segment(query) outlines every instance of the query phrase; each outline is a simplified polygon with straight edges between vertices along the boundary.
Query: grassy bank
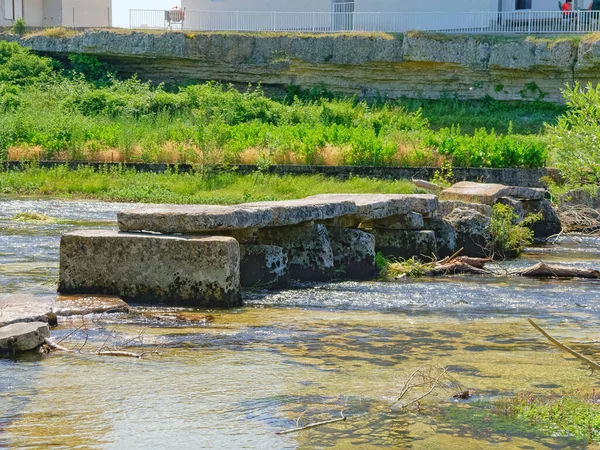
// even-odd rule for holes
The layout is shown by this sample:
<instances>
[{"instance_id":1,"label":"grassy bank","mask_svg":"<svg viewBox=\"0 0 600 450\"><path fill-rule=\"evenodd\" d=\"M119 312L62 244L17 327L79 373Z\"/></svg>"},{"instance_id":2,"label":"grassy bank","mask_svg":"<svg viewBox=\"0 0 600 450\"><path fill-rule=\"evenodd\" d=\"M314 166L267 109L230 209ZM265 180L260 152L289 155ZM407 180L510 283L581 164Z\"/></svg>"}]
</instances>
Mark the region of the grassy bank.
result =
<instances>
[{"instance_id":1,"label":"grassy bank","mask_svg":"<svg viewBox=\"0 0 600 450\"><path fill-rule=\"evenodd\" d=\"M109 75L111 68L88 56L73 56L67 66L61 67L56 61L36 56L15 44L0 43L0 158L156 162L220 164L290 164L432 166L448 161L457 167L541 167L547 162L546 145L542 134L543 122L555 120L561 108L536 103L527 105L507 105L496 102L459 102L449 98L438 101L374 101L369 103L350 98L340 98L319 88L303 91L292 87L285 98L275 99L267 97L257 86L241 93L230 87L212 83L183 87L173 92L132 79L120 81Z\"/></svg>"},{"instance_id":2,"label":"grassy bank","mask_svg":"<svg viewBox=\"0 0 600 450\"><path fill-rule=\"evenodd\" d=\"M129 202L170 203L234 204L243 202L294 199L324 193L415 193L415 187L412 183L405 181L376 180L356 177L346 181L318 176L277 176L258 173L244 176L231 173L209 174L180 174L175 172L158 174L137 172L115 169L97 172L87 168L72 171L64 167L50 169L32 168L25 171L0 172L0 195L48 196Z\"/></svg>"}]
</instances>

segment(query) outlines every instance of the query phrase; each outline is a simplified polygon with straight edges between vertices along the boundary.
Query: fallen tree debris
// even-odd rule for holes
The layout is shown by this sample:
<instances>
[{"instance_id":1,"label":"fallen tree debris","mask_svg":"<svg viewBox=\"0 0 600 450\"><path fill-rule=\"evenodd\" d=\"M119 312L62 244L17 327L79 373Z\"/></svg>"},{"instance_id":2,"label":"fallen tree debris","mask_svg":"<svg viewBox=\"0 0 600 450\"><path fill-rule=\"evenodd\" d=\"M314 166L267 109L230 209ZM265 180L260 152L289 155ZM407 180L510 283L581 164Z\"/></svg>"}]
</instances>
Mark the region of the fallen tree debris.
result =
<instances>
[{"instance_id":1,"label":"fallen tree debris","mask_svg":"<svg viewBox=\"0 0 600 450\"><path fill-rule=\"evenodd\" d=\"M563 207L558 211L559 218L564 231L567 232L574 232L589 235L596 235L600 234L600 211L595 209L580 205L577 206Z\"/></svg>"},{"instance_id":2,"label":"fallen tree debris","mask_svg":"<svg viewBox=\"0 0 600 450\"><path fill-rule=\"evenodd\" d=\"M425 272L425 276L435 276L448 275L463 274L484 275L488 275L493 273L484 269L473 266L467 263L456 261L458 262L454 262L437 266Z\"/></svg>"},{"instance_id":3,"label":"fallen tree debris","mask_svg":"<svg viewBox=\"0 0 600 450\"><path fill-rule=\"evenodd\" d=\"M596 279L600 279L600 271L588 269L583 269L571 267L554 265L549 265L542 262L526 269L525 269L515 273L524 277L547 278L577 278Z\"/></svg>"},{"instance_id":4,"label":"fallen tree debris","mask_svg":"<svg viewBox=\"0 0 600 450\"><path fill-rule=\"evenodd\" d=\"M600 364L593 361L581 354L567 346L563 344L549 334L543 329L535 323L532 319L528 319L528 321L531 325L548 339L548 340L559 348L569 353L584 362L588 365L592 372L595 370L600 370Z\"/></svg>"},{"instance_id":5,"label":"fallen tree debris","mask_svg":"<svg viewBox=\"0 0 600 450\"><path fill-rule=\"evenodd\" d=\"M347 417L343 413L341 410L341 418L332 419L315 423L309 424L304 426L286 430L282 431L276 432L277 435L282 435L294 433L309 429L318 427L335 423L346 421Z\"/></svg>"}]
</instances>

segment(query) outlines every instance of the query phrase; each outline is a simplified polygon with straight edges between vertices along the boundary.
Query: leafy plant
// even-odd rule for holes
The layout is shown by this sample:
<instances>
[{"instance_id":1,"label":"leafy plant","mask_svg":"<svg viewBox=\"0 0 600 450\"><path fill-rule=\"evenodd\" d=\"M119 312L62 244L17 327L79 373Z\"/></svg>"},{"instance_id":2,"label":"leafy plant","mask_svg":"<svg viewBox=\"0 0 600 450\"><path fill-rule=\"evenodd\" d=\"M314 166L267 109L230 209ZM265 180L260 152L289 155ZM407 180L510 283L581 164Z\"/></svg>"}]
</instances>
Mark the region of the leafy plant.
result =
<instances>
[{"instance_id":1,"label":"leafy plant","mask_svg":"<svg viewBox=\"0 0 600 450\"><path fill-rule=\"evenodd\" d=\"M21 36L23 36L26 32L26 28L27 28L25 20L22 18L18 18L14 23L11 29L12 32Z\"/></svg>"},{"instance_id":2,"label":"leafy plant","mask_svg":"<svg viewBox=\"0 0 600 450\"><path fill-rule=\"evenodd\" d=\"M531 214L526 217L522 221L518 222L519 217L514 212L512 208L503 204L495 204L492 208L492 212L490 220L489 230L491 237L491 249L493 254L497 254L503 257L514 255L518 255L522 249L533 242L533 231L527 227L542 219L541 214Z\"/></svg>"},{"instance_id":3,"label":"leafy plant","mask_svg":"<svg viewBox=\"0 0 600 450\"><path fill-rule=\"evenodd\" d=\"M600 134L600 84L594 87L589 82L584 89L576 82L572 87L567 86L563 93L568 108L567 113L559 117L558 122L555 126L548 126L548 141L553 163L558 168L568 184L575 186L590 184L600 185L600 142L598 138Z\"/></svg>"},{"instance_id":4,"label":"leafy plant","mask_svg":"<svg viewBox=\"0 0 600 450\"><path fill-rule=\"evenodd\" d=\"M441 187L449 187L453 184L454 175L452 165L452 163L448 161L444 161L439 169L434 172L434 175L431 181L435 184Z\"/></svg>"}]
</instances>

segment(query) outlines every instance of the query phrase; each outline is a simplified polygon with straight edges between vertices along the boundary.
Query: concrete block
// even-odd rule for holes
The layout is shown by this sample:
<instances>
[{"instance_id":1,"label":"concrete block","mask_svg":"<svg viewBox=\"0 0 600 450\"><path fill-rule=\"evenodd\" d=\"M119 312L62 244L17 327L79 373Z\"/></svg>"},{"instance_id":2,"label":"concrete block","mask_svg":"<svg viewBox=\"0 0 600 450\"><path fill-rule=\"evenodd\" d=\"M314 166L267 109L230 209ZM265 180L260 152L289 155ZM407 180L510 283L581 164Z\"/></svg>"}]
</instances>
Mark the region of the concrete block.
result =
<instances>
[{"instance_id":1,"label":"concrete block","mask_svg":"<svg viewBox=\"0 0 600 450\"><path fill-rule=\"evenodd\" d=\"M327 227L333 253L336 276L348 279L357 280L365 280L372 279L376 272L375 261L375 237L371 234L356 229L333 227Z\"/></svg>"},{"instance_id":2,"label":"concrete block","mask_svg":"<svg viewBox=\"0 0 600 450\"><path fill-rule=\"evenodd\" d=\"M436 241L435 232L431 231L389 230L379 229L374 229L373 234L375 238L377 252L381 252L385 257L390 256L408 259L414 257L420 258L432 256L436 251Z\"/></svg>"},{"instance_id":3,"label":"concrete block","mask_svg":"<svg viewBox=\"0 0 600 450\"><path fill-rule=\"evenodd\" d=\"M289 273L289 259L287 254L282 247L269 245L240 245L241 257L241 266L240 271L241 285L248 288L255 287L283 288L289 285L290 278Z\"/></svg>"}]
</instances>

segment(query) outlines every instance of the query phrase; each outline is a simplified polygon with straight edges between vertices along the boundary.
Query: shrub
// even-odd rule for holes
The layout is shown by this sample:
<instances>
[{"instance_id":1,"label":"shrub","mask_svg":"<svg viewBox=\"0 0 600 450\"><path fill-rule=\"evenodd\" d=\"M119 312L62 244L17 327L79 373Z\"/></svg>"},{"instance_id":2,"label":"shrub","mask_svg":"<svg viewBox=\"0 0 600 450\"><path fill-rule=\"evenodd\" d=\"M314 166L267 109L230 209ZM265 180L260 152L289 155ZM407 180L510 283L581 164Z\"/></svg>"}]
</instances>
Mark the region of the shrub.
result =
<instances>
[{"instance_id":1,"label":"shrub","mask_svg":"<svg viewBox=\"0 0 600 450\"><path fill-rule=\"evenodd\" d=\"M527 227L542 218L540 214L531 214L518 224L518 217L509 206L501 204L497 204L492 207L492 213L489 227L489 231L492 239L491 241L492 253L503 257L520 254L522 249L533 242L533 231Z\"/></svg>"},{"instance_id":2,"label":"shrub","mask_svg":"<svg viewBox=\"0 0 600 450\"><path fill-rule=\"evenodd\" d=\"M91 81L100 86L104 86L110 83L111 77L115 75L116 71L107 63L99 61L97 57L88 55L77 54L73 54L68 56L72 70L76 73L82 74L87 80Z\"/></svg>"},{"instance_id":3,"label":"shrub","mask_svg":"<svg viewBox=\"0 0 600 450\"><path fill-rule=\"evenodd\" d=\"M28 49L26 49L13 42L0 41L0 82L7 82L17 84L31 84L46 78L53 71L53 64L50 58L36 56Z\"/></svg>"},{"instance_id":4,"label":"shrub","mask_svg":"<svg viewBox=\"0 0 600 450\"><path fill-rule=\"evenodd\" d=\"M21 36L25 34L26 30L26 23L23 18L18 18L14 23L11 29L12 32Z\"/></svg>"},{"instance_id":5,"label":"shrub","mask_svg":"<svg viewBox=\"0 0 600 450\"><path fill-rule=\"evenodd\" d=\"M554 126L548 126L548 141L553 163L558 168L568 184L575 185L600 184L600 142L598 138L600 134L600 84L593 88L590 82L583 90L577 82L573 87L567 86L563 93L568 108L566 113L558 118L558 123Z\"/></svg>"}]
</instances>

